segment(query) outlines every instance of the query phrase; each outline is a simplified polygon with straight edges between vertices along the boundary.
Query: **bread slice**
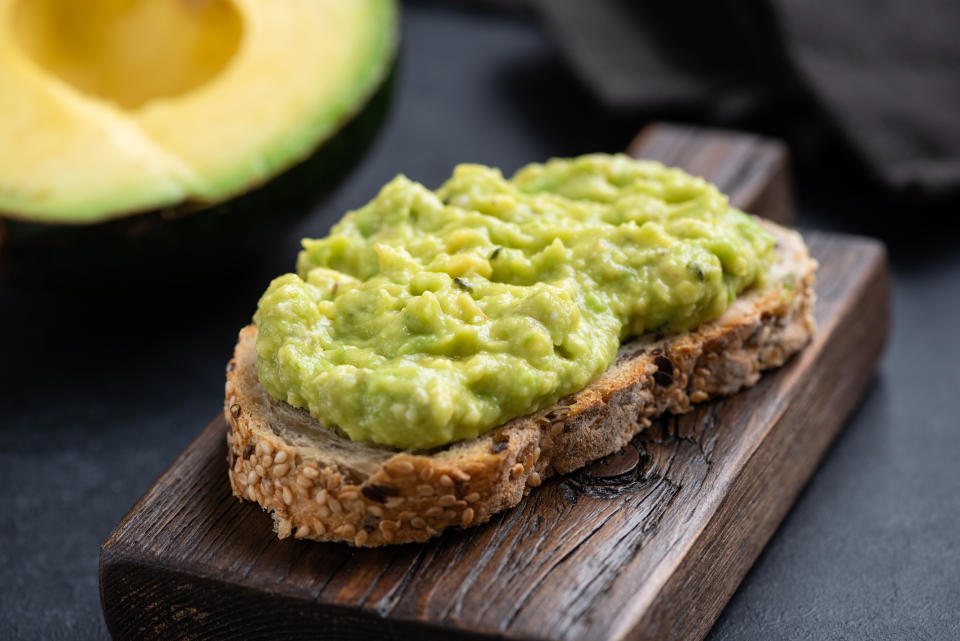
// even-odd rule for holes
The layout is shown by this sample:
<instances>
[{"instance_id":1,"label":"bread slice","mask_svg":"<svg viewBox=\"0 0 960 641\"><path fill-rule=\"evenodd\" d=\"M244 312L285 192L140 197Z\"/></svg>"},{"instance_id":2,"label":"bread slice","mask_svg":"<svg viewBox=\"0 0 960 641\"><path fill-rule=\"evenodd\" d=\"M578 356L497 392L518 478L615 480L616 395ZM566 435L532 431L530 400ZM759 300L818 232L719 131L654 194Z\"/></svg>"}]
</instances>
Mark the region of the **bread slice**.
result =
<instances>
[{"instance_id":1,"label":"bread slice","mask_svg":"<svg viewBox=\"0 0 960 641\"><path fill-rule=\"evenodd\" d=\"M272 398L258 382L255 350L256 326L244 327L227 370L225 415L230 427L227 437L230 485L236 497L256 502L272 513L277 536L348 542L359 547L423 541L451 526L466 527L483 523L497 512L517 504L527 492L553 473L567 473L621 448L653 418L665 412L682 413L692 409L690 404L733 393L756 382L762 370L778 366L807 343L813 332L814 273L816 266L799 234L765 221L760 221L777 239L776 258L764 287L742 293L721 317L687 333L667 337L645 335L621 345L615 363L584 389L539 412L514 419L477 438L426 451L410 451L346 439L317 422L307 412Z\"/></svg>"}]
</instances>

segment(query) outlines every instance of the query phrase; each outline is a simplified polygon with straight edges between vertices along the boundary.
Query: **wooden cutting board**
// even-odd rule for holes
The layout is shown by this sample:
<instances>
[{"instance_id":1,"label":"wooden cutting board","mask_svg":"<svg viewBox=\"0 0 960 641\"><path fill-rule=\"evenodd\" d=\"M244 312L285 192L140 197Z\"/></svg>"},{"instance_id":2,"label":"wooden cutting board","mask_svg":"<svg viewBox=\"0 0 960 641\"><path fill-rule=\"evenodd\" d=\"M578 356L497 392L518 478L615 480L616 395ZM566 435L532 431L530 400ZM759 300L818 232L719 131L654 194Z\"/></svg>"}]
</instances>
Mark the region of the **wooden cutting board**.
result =
<instances>
[{"instance_id":1,"label":"wooden cutting board","mask_svg":"<svg viewBox=\"0 0 960 641\"><path fill-rule=\"evenodd\" d=\"M872 379L888 328L888 280L884 247L872 240L810 232L804 236L819 261L816 314L820 329L810 345L781 369L765 375L755 387L681 417L664 418L622 450L579 472L549 480L513 509L474 529L449 531L427 543L370 549L275 538L269 517L256 506L233 499L226 479L225 421L218 416L135 505L102 546L100 568L101 599L107 624L114 639L526 639L702 639L791 505ZM643 132L630 151L679 165L719 183L741 207L784 220L791 212L788 164L783 148L769 141L733 134L661 125Z\"/></svg>"}]
</instances>

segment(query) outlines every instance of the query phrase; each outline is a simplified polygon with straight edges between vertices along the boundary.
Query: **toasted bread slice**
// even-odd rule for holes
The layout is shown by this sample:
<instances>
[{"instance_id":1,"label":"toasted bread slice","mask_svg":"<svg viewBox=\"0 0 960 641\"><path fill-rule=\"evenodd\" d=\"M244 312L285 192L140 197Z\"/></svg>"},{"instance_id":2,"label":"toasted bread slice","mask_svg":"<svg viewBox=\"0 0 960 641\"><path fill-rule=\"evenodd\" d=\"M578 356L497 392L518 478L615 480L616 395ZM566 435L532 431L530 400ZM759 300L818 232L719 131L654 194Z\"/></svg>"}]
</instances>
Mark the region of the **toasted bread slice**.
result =
<instances>
[{"instance_id":1,"label":"toasted bread slice","mask_svg":"<svg viewBox=\"0 0 960 641\"><path fill-rule=\"evenodd\" d=\"M272 512L277 536L348 542L359 547L423 541L451 526L467 527L485 522L497 512L517 504L526 492L554 473L567 473L621 448L653 418L665 412L682 413L692 409L690 404L729 394L756 383L762 370L778 366L807 343L813 332L814 273L816 266L799 234L765 221L760 221L777 239L776 257L764 287L742 293L721 317L687 333L665 337L645 335L621 345L615 363L584 389L539 412L514 419L477 438L426 451L410 451L346 439L317 422L308 413L271 397L258 382L255 346L257 327L244 327L227 370L225 415L228 422L229 476L233 493Z\"/></svg>"}]
</instances>

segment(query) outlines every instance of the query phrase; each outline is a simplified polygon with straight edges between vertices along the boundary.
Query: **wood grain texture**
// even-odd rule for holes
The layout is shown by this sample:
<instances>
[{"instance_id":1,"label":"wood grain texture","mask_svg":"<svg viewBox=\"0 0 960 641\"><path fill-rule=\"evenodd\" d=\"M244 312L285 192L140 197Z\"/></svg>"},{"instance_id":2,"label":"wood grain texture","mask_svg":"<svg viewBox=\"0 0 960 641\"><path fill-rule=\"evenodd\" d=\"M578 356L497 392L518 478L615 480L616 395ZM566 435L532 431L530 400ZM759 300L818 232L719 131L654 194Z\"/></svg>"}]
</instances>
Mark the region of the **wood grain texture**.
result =
<instances>
[{"instance_id":1,"label":"wood grain texture","mask_svg":"<svg viewBox=\"0 0 960 641\"><path fill-rule=\"evenodd\" d=\"M712 183L729 196L732 204L745 211L788 225L793 221L793 191L789 155L785 145L776 140L738 132L675 124L656 123L645 128L629 146L628 153L634 157L656 159L667 165L679 167Z\"/></svg>"},{"instance_id":2,"label":"wood grain texture","mask_svg":"<svg viewBox=\"0 0 960 641\"><path fill-rule=\"evenodd\" d=\"M883 247L873 241L809 233L811 251L821 262L816 313L820 328L812 344L781 370L766 375L756 387L681 417L663 418L622 452L580 472L550 480L519 504L480 528L448 532L429 543L360 551L343 545L275 539L266 513L231 496L225 474L225 423L219 416L141 499L102 546L101 595L107 623L115 639L176 638L214 639L349 638L491 638L499 635L528 639L701 639L794 500L871 379L887 330L888 288Z\"/></svg>"}]
</instances>

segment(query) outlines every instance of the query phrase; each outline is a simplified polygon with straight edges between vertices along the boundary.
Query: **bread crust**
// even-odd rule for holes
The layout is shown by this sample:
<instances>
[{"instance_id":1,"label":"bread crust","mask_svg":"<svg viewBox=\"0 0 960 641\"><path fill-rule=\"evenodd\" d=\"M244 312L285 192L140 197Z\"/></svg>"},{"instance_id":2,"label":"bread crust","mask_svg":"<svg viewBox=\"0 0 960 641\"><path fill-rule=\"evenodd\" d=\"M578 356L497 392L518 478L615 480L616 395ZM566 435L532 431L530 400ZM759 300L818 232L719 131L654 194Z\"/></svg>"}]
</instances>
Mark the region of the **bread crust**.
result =
<instances>
[{"instance_id":1,"label":"bread crust","mask_svg":"<svg viewBox=\"0 0 960 641\"><path fill-rule=\"evenodd\" d=\"M622 345L614 364L584 389L537 413L517 418L474 439L426 451L408 451L367 443L353 443L318 423L305 412L270 397L256 379L255 325L244 327L227 370L224 413L230 427L227 437L230 485L235 496L258 503L273 516L276 535L368 546L424 541L451 526L475 526L519 502L525 494L553 473L567 473L620 449L657 415L690 411L692 404L728 394L756 383L762 370L779 366L808 342L814 330L813 310L816 261L811 258L799 234L766 221L760 221L777 239L777 257L763 288L742 294L720 318L680 335L665 337L645 335Z\"/></svg>"}]
</instances>

